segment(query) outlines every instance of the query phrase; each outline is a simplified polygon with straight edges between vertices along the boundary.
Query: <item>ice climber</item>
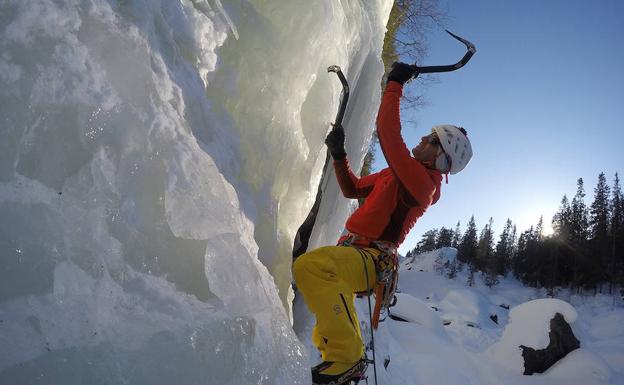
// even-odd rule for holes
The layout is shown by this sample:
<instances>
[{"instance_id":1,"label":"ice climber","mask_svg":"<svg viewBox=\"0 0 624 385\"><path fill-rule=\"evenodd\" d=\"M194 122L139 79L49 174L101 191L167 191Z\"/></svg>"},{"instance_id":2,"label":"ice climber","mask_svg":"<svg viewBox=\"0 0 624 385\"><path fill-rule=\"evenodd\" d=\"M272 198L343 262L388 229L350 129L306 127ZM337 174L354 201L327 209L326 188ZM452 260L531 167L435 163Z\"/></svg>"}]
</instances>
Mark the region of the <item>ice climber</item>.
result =
<instances>
[{"instance_id":1,"label":"ice climber","mask_svg":"<svg viewBox=\"0 0 624 385\"><path fill-rule=\"evenodd\" d=\"M377 117L377 132L382 150L389 167L373 174L359 178L350 169L344 146L344 132L341 127L334 127L325 140L332 157L336 176L343 195L348 198L364 198L363 204L348 218L345 227L348 233L340 238L337 246L322 247L306 253L295 259L293 273L296 285L311 312L317 317L311 340L321 353L322 363L312 368L313 384L341 384L360 379L366 368L366 358L358 320L354 307L354 293L363 292L370 293L380 278L389 270L397 271L397 249L417 220L430 206L438 201L443 174L456 174L464 168L472 157L471 145L463 128L450 125L434 126L430 134L422 137L420 143L409 151L401 136L400 103L404 84L418 75L416 66L396 62L389 74Z\"/></svg>"}]
</instances>

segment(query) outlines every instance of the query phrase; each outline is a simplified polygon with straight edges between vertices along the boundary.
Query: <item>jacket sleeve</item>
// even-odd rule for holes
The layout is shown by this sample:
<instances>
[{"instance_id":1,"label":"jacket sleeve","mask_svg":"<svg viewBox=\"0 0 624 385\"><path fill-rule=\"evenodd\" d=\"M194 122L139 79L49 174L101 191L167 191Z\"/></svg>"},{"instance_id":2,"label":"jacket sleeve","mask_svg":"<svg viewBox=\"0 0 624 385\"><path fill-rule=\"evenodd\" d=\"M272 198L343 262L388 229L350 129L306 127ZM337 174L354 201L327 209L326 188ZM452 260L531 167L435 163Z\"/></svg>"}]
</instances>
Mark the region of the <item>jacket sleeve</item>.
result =
<instances>
[{"instance_id":1,"label":"jacket sleeve","mask_svg":"<svg viewBox=\"0 0 624 385\"><path fill-rule=\"evenodd\" d=\"M411 156L410 152L403 140L401 133L400 110L400 101L403 86L399 82L389 81L383 95L377 118L377 131L382 151L389 166L402 185L416 202L422 206L426 207L430 205L436 190L435 186L429 175L425 166Z\"/></svg>"},{"instance_id":2,"label":"jacket sleeve","mask_svg":"<svg viewBox=\"0 0 624 385\"><path fill-rule=\"evenodd\" d=\"M351 170L347 159L346 158L342 160L334 160L334 168L337 180L343 194L347 198L364 198L371 192L378 177L378 173L372 174L359 178Z\"/></svg>"}]
</instances>

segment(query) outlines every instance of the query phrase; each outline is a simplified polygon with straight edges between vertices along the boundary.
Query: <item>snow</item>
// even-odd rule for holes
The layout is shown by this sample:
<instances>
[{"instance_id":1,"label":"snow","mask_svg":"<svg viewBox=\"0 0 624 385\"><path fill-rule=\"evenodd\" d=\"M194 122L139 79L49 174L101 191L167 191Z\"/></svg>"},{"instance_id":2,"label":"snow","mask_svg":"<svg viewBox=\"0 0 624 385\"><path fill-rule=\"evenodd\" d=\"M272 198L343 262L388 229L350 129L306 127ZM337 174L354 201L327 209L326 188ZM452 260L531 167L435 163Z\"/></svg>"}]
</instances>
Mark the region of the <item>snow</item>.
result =
<instances>
[{"instance_id":1,"label":"snow","mask_svg":"<svg viewBox=\"0 0 624 385\"><path fill-rule=\"evenodd\" d=\"M402 260L396 305L390 308L391 316L384 318L375 334L378 384L423 385L434 383L444 385L484 384L539 385L624 385L624 299L606 295L578 295L564 289L558 289L558 298L549 298L544 290L525 287L512 277L499 277L500 284L488 289L478 273L473 287L467 286L468 272L465 266L454 279L448 279L438 270L441 263L455 260L456 249L443 248ZM543 374L523 375L523 364L519 344L539 349L546 347L549 341L550 320L558 311L570 324L575 335L580 341L581 347L567 355ZM295 303L295 311L303 320L296 331L310 353L310 365L320 361L309 341L313 320L301 303ZM369 313L367 299L358 299L355 304L366 342L370 341ZM369 366L368 377L372 384L373 368ZM491 319L493 315L497 316L498 324Z\"/></svg>"},{"instance_id":2,"label":"snow","mask_svg":"<svg viewBox=\"0 0 624 385\"><path fill-rule=\"evenodd\" d=\"M545 291L526 287L510 277L500 277L501 284L489 289L478 275L473 287L466 286L468 271L460 271L455 279L449 279L436 271L441 261L454 260L453 250L441 249L418 255L401 263L397 305L389 310L407 322L388 318L381 323L375 338L378 361L390 360L386 369L379 363L377 367L379 383L398 385L434 383L444 385L475 384L548 384L624 384L624 345L623 300L608 295L582 296L560 289L559 296L566 299L546 298ZM573 351L544 373L524 376L520 345L541 349L546 347L549 341L550 319L558 312L562 314L581 343L581 348ZM357 307L360 319L367 329L368 309L362 299ZM489 315L498 315L498 325L491 319ZM368 372L370 381L372 368Z\"/></svg>"},{"instance_id":3,"label":"snow","mask_svg":"<svg viewBox=\"0 0 624 385\"><path fill-rule=\"evenodd\" d=\"M476 384L547 385L624 384L624 300L606 295L578 295L563 289L558 290L558 298L548 298L544 290L525 287L511 277L499 277L500 284L488 289L478 273L473 287L467 286L468 272L465 267L454 279L448 279L438 270L441 263L454 260L457 250L446 248L424 253L402 261L396 305L390 309L391 317L384 318L375 334L378 384L409 385L431 384L452 385ZM545 348L549 341L550 320L557 312L562 314L580 341L581 347L567 355L543 374L523 375L523 363L519 344L539 349ZM355 304L366 341L370 341L369 314L366 299L359 299ZM299 325L298 334L308 350L315 352L308 339L313 321L308 314L306 327ZM296 314L306 314L300 302L295 309ZM368 377L371 384L374 370L369 366ZM311 354L311 364L318 362L318 356ZM491 319L493 315L497 316L498 324Z\"/></svg>"},{"instance_id":4,"label":"snow","mask_svg":"<svg viewBox=\"0 0 624 385\"><path fill-rule=\"evenodd\" d=\"M600 383L609 383L611 375L611 370L602 357L595 353L586 349L580 348L570 353L547 371L547 375L563 383L583 383L587 384ZM621 377L618 379L614 379L614 383L621 383Z\"/></svg>"},{"instance_id":5,"label":"snow","mask_svg":"<svg viewBox=\"0 0 624 385\"><path fill-rule=\"evenodd\" d=\"M442 322L439 316L433 308L425 302L418 299L410 295L402 293L397 293L397 304L391 308L391 314L412 323L418 324L431 330L442 331Z\"/></svg>"}]
</instances>

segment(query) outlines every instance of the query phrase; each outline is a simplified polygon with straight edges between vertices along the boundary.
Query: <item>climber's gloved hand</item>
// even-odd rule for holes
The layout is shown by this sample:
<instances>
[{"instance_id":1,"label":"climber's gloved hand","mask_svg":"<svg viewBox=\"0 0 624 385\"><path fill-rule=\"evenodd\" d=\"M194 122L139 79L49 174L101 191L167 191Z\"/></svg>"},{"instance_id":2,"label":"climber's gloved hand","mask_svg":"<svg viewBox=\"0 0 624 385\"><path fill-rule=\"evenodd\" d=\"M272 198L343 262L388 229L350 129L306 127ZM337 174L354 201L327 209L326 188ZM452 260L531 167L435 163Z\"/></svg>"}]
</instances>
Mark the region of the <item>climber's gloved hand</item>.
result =
<instances>
[{"instance_id":1,"label":"climber's gloved hand","mask_svg":"<svg viewBox=\"0 0 624 385\"><path fill-rule=\"evenodd\" d=\"M332 129L325 139L325 143L327 146L333 159L336 160L341 160L346 158L346 152L344 147L345 137L344 130L341 125L334 125Z\"/></svg>"},{"instance_id":2,"label":"climber's gloved hand","mask_svg":"<svg viewBox=\"0 0 624 385\"><path fill-rule=\"evenodd\" d=\"M418 76L417 67L416 65L410 65L405 63L399 62L395 62L392 64L392 68L388 76L387 81L395 81L403 85L410 80Z\"/></svg>"}]
</instances>

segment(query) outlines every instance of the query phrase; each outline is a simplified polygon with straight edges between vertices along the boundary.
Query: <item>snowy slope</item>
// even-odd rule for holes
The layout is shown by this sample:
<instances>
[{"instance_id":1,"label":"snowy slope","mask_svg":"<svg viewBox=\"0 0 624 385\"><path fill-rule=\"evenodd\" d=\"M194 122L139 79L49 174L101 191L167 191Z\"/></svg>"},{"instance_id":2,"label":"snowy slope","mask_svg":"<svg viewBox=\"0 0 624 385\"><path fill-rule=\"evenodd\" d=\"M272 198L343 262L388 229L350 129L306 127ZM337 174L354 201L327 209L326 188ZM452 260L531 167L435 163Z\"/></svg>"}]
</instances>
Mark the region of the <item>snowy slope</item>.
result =
<instances>
[{"instance_id":1,"label":"snowy slope","mask_svg":"<svg viewBox=\"0 0 624 385\"><path fill-rule=\"evenodd\" d=\"M463 270L452 281L435 271L439 264L455 256L455 249L445 248L416 256L414 260L404 260L401 265L397 305L391 308L392 317L385 318L375 335L378 382L385 385L508 385L575 385L624 384L624 304L622 300L607 296L587 297L562 293L559 299L546 298L544 292L523 286L512 278L502 279L499 285L491 289L485 286L479 277L473 287L466 286L467 272ZM524 376L519 344L541 349L548 344L549 321L556 312L562 313L581 343L581 348L571 353L543 374ZM368 326L368 305L363 298L356 303L364 334L370 341L370 330ZM309 328L298 333L302 339L308 338ZM369 385L373 378L373 368L369 367ZM491 319L490 315L498 315L498 325ZM319 359L312 353L312 364Z\"/></svg>"}]
</instances>

